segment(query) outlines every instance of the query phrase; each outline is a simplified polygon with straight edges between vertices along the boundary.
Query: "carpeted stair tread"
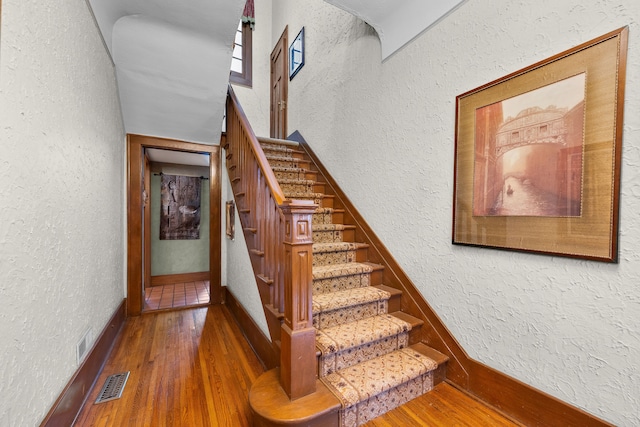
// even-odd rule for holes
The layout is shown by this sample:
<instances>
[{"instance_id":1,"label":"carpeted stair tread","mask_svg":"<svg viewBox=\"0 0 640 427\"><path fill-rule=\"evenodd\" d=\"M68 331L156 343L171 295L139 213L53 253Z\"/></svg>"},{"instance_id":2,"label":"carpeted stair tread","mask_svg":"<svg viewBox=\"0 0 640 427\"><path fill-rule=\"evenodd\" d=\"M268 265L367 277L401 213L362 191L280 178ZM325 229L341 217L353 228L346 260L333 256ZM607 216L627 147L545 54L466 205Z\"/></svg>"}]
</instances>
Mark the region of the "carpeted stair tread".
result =
<instances>
[{"instance_id":1,"label":"carpeted stair tread","mask_svg":"<svg viewBox=\"0 0 640 427\"><path fill-rule=\"evenodd\" d=\"M392 315L386 314L380 315L323 329L317 330L316 341L316 346L321 352L323 356L354 348L368 343L390 338L409 331L412 325Z\"/></svg>"},{"instance_id":2,"label":"carpeted stair tread","mask_svg":"<svg viewBox=\"0 0 640 427\"><path fill-rule=\"evenodd\" d=\"M276 163L275 167L277 166L301 167L298 165L308 165L309 161L292 156L293 153L275 152L265 152L264 155L269 163ZM292 165L288 165L288 163L293 163Z\"/></svg>"},{"instance_id":3,"label":"carpeted stair tread","mask_svg":"<svg viewBox=\"0 0 640 427\"><path fill-rule=\"evenodd\" d=\"M323 378L324 382L337 392L342 399L346 407L390 389L437 368L437 362L410 347L395 351L336 372Z\"/></svg>"},{"instance_id":4,"label":"carpeted stair tread","mask_svg":"<svg viewBox=\"0 0 640 427\"><path fill-rule=\"evenodd\" d=\"M321 199L325 197L325 193L316 193L310 192L312 193L304 192L285 192L285 197L287 197L287 199Z\"/></svg>"},{"instance_id":5,"label":"carpeted stair tread","mask_svg":"<svg viewBox=\"0 0 640 427\"><path fill-rule=\"evenodd\" d=\"M296 141L284 139L273 138L269 137L259 136L257 138L261 144L270 144L274 145L294 148L298 148L300 144Z\"/></svg>"},{"instance_id":6,"label":"carpeted stair tread","mask_svg":"<svg viewBox=\"0 0 640 427\"><path fill-rule=\"evenodd\" d=\"M294 149L290 147L277 144L261 144L261 146L266 155L267 152L276 153L282 153L288 155L295 153L300 151Z\"/></svg>"},{"instance_id":7,"label":"carpeted stair tread","mask_svg":"<svg viewBox=\"0 0 640 427\"><path fill-rule=\"evenodd\" d=\"M296 173L307 172L308 170L303 168L295 167L284 167L272 166L272 170L275 172L289 172Z\"/></svg>"},{"instance_id":8,"label":"carpeted stair tread","mask_svg":"<svg viewBox=\"0 0 640 427\"><path fill-rule=\"evenodd\" d=\"M317 182L313 180L301 179L278 179L278 183L281 185L289 184L304 185L313 185Z\"/></svg>"},{"instance_id":9,"label":"carpeted stair tread","mask_svg":"<svg viewBox=\"0 0 640 427\"><path fill-rule=\"evenodd\" d=\"M266 157L268 161L275 161L292 162L296 162L307 163L309 162L301 159L294 158L294 157L290 155L286 155L286 153L276 153L278 154L270 153L265 153L265 157Z\"/></svg>"},{"instance_id":10,"label":"carpeted stair tread","mask_svg":"<svg viewBox=\"0 0 640 427\"><path fill-rule=\"evenodd\" d=\"M350 262L350 263L319 266L313 267L313 279L323 279L359 274L365 274L373 272L374 268L371 264L367 263Z\"/></svg>"},{"instance_id":11,"label":"carpeted stair tread","mask_svg":"<svg viewBox=\"0 0 640 427\"><path fill-rule=\"evenodd\" d=\"M312 224L312 231L315 232L339 231L341 231L349 229L353 229L356 227L352 225L338 224Z\"/></svg>"},{"instance_id":12,"label":"carpeted stair tread","mask_svg":"<svg viewBox=\"0 0 640 427\"><path fill-rule=\"evenodd\" d=\"M314 314L348 307L376 301L388 300L390 296L388 292L372 287L358 288L318 295L314 295L312 303Z\"/></svg>"},{"instance_id":13,"label":"carpeted stair tread","mask_svg":"<svg viewBox=\"0 0 640 427\"><path fill-rule=\"evenodd\" d=\"M366 248L369 246L367 244L354 242L332 242L328 243L314 243L312 247L313 249L313 254L318 254L322 253L343 251L356 250L362 248Z\"/></svg>"},{"instance_id":14,"label":"carpeted stair tread","mask_svg":"<svg viewBox=\"0 0 640 427\"><path fill-rule=\"evenodd\" d=\"M340 401L343 407L341 414L341 427L353 427L361 425L374 418L417 397L433 388L431 372L437 368L437 363L410 346L329 374L321 380Z\"/></svg>"},{"instance_id":15,"label":"carpeted stair tread","mask_svg":"<svg viewBox=\"0 0 640 427\"><path fill-rule=\"evenodd\" d=\"M280 167L276 165L271 165L271 169L273 170L274 174L278 180L283 179L315 179L317 176L317 172L306 169L299 167L294 168L289 166L285 167Z\"/></svg>"}]
</instances>

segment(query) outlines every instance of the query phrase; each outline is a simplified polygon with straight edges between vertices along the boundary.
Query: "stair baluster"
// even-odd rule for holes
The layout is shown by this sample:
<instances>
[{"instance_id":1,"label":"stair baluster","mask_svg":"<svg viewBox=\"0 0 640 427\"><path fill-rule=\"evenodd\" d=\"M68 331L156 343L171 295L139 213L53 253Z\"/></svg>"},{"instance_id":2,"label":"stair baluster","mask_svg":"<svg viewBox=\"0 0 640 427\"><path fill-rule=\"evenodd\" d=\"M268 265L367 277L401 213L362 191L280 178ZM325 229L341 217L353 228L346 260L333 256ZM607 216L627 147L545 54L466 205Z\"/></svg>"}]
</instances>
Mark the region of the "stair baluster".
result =
<instances>
[{"instance_id":1,"label":"stair baluster","mask_svg":"<svg viewBox=\"0 0 640 427\"><path fill-rule=\"evenodd\" d=\"M243 194L236 202L251 258L251 262L257 281L274 349L280 351L281 369L281 385L292 401L314 392L316 386L315 351L315 330L312 324L312 214L317 206L308 200L287 200L241 107L230 85L227 100L227 131L224 148L227 152L227 166L234 194Z\"/></svg>"}]
</instances>

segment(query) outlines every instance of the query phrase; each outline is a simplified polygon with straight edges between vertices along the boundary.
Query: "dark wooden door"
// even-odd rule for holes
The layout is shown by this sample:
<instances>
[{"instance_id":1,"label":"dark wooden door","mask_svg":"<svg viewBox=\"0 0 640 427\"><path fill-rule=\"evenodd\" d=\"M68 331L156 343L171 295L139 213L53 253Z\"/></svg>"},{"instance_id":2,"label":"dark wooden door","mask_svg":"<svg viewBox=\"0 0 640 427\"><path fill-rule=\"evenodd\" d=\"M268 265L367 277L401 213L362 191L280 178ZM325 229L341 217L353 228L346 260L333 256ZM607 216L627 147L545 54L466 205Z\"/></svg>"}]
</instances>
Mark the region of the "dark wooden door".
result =
<instances>
[{"instance_id":1,"label":"dark wooden door","mask_svg":"<svg viewBox=\"0 0 640 427\"><path fill-rule=\"evenodd\" d=\"M287 112L288 90L288 60L287 49L288 45L287 38L288 28L286 26L271 55L271 93L270 100L271 104L270 137L284 139L287 137Z\"/></svg>"}]
</instances>

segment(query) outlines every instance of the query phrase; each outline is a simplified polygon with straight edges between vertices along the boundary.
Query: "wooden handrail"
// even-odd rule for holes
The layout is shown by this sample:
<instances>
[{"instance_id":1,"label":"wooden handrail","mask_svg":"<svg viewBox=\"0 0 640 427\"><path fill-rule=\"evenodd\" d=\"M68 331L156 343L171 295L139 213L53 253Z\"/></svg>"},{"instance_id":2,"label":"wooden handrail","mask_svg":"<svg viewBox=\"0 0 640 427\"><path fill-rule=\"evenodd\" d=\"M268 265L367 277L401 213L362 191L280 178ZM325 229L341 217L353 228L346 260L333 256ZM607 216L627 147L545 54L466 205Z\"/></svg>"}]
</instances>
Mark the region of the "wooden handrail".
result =
<instances>
[{"instance_id":1,"label":"wooden handrail","mask_svg":"<svg viewBox=\"0 0 640 427\"><path fill-rule=\"evenodd\" d=\"M261 169L264 174L268 185L275 200L278 205L280 205L287 199L281 189L264 153L252 128L250 125L247 117L239 102L231 85L228 86L228 97L241 123L242 128L247 132L247 135L251 143L250 146ZM229 111L228 106L226 111Z\"/></svg>"},{"instance_id":2,"label":"wooden handrail","mask_svg":"<svg viewBox=\"0 0 640 427\"><path fill-rule=\"evenodd\" d=\"M231 87L229 87L227 102L227 125L224 146L226 151L227 167L252 265L265 313L274 350L280 352L281 385L292 400L314 392L316 384L315 333L312 323L312 215L317 206L310 200L290 200L286 198L264 153Z\"/></svg>"}]
</instances>

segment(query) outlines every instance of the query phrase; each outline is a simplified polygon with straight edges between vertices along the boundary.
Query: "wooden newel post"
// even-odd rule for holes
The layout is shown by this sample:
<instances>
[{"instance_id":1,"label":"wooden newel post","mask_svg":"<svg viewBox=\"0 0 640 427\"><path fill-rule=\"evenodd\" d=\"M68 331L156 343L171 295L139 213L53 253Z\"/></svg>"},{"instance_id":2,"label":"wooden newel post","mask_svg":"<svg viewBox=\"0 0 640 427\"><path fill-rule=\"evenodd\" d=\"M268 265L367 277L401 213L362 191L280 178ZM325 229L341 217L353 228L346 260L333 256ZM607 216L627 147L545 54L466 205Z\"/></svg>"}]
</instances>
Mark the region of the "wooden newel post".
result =
<instances>
[{"instance_id":1,"label":"wooden newel post","mask_svg":"<svg viewBox=\"0 0 640 427\"><path fill-rule=\"evenodd\" d=\"M316 206L312 201L297 200L293 202L286 201L281 207L285 217L285 235L284 239L285 255L285 284L284 296L285 300L284 321L281 327L281 385L292 401L314 392L316 388L316 368L315 329L312 322L312 216Z\"/></svg>"}]
</instances>

